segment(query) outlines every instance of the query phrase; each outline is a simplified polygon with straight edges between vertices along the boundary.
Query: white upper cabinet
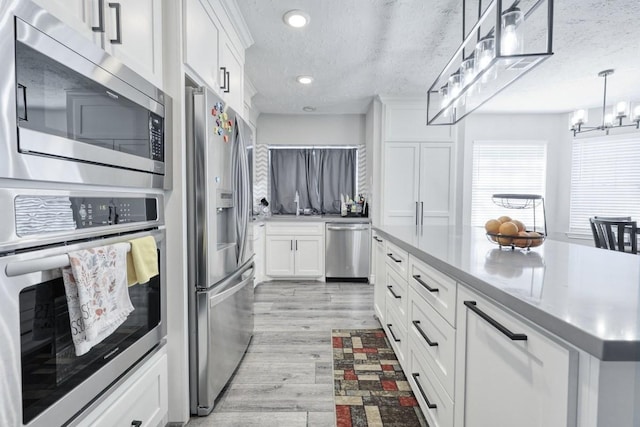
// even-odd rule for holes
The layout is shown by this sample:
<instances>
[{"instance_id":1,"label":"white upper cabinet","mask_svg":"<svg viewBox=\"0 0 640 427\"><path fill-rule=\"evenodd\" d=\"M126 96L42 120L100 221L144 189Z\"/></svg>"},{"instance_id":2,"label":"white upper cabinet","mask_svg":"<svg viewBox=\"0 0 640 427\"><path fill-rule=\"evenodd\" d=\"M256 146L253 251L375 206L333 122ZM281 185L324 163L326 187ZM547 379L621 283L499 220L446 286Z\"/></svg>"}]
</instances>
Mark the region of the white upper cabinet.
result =
<instances>
[{"instance_id":1,"label":"white upper cabinet","mask_svg":"<svg viewBox=\"0 0 640 427\"><path fill-rule=\"evenodd\" d=\"M157 86L162 88L162 18L161 1L153 0L121 0L117 1L99 0L36 0L37 3L66 24L120 60L130 68Z\"/></svg>"},{"instance_id":2,"label":"white upper cabinet","mask_svg":"<svg viewBox=\"0 0 640 427\"><path fill-rule=\"evenodd\" d=\"M220 85L218 78L220 74L219 63L219 46L221 34L221 24L206 0L184 0L184 7L184 61L203 82L212 89L217 89Z\"/></svg>"},{"instance_id":3,"label":"white upper cabinet","mask_svg":"<svg viewBox=\"0 0 640 427\"><path fill-rule=\"evenodd\" d=\"M234 1L224 0L184 0L184 55L183 59L190 75L200 84L207 85L213 90L234 110L241 115L245 115L244 94L244 73L245 49L251 45L253 41L240 14Z\"/></svg>"}]
</instances>

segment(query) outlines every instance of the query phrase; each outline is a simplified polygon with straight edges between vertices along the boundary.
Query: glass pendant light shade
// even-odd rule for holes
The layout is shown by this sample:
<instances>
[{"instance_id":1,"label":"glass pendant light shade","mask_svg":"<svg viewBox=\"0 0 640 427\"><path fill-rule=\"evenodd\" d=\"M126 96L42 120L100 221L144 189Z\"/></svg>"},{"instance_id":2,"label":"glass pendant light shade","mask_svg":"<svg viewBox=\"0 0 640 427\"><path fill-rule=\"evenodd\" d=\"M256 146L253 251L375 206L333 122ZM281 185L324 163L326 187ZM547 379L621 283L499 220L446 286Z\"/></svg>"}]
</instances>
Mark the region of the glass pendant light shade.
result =
<instances>
[{"instance_id":1,"label":"glass pendant light shade","mask_svg":"<svg viewBox=\"0 0 640 427\"><path fill-rule=\"evenodd\" d=\"M588 110L584 109L580 109L575 111L572 115L571 122L572 127L577 127L582 125L588 121Z\"/></svg>"},{"instance_id":2,"label":"glass pendant light shade","mask_svg":"<svg viewBox=\"0 0 640 427\"><path fill-rule=\"evenodd\" d=\"M501 19L501 54L506 56L511 55L522 54L524 51L524 14L517 6L517 2L503 13Z\"/></svg>"},{"instance_id":3,"label":"glass pendant light shade","mask_svg":"<svg viewBox=\"0 0 640 427\"><path fill-rule=\"evenodd\" d=\"M614 125L615 118L613 114L611 113L606 113L604 117L604 122L603 124L605 128L613 127Z\"/></svg>"},{"instance_id":4,"label":"glass pendant light shade","mask_svg":"<svg viewBox=\"0 0 640 427\"><path fill-rule=\"evenodd\" d=\"M449 82L450 96L454 98L458 96L462 88L462 76L459 70L449 76Z\"/></svg>"},{"instance_id":5,"label":"glass pendant light shade","mask_svg":"<svg viewBox=\"0 0 640 427\"><path fill-rule=\"evenodd\" d=\"M447 105L449 101L449 89L448 84L446 84L440 88L439 93L440 91L441 101L441 108L445 108Z\"/></svg>"},{"instance_id":6,"label":"glass pendant light shade","mask_svg":"<svg viewBox=\"0 0 640 427\"><path fill-rule=\"evenodd\" d=\"M492 31L486 36L481 39L477 44L474 53L475 59L475 72L478 73L487 68L495 56L495 38Z\"/></svg>"},{"instance_id":7,"label":"glass pendant light shade","mask_svg":"<svg viewBox=\"0 0 640 427\"><path fill-rule=\"evenodd\" d=\"M613 109L613 114L614 118L619 119L621 119L630 115L630 103L626 101L622 101L615 103Z\"/></svg>"},{"instance_id":8,"label":"glass pendant light shade","mask_svg":"<svg viewBox=\"0 0 640 427\"><path fill-rule=\"evenodd\" d=\"M459 69L462 76L462 85L465 87L471 84L474 79L476 75L475 66L475 57L473 53L465 59L461 64L460 69Z\"/></svg>"},{"instance_id":9,"label":"glass pendant light shade","mask_svg":"<svg viewBox=\"0 0 640 427\"><path fill-rule=\"evenodd\" d=\"M632 110L631 108L631 113L630 120L637 123L640 122L640 103L636 103L638 104L634 104Z\"/></svg>"}]
</instances>

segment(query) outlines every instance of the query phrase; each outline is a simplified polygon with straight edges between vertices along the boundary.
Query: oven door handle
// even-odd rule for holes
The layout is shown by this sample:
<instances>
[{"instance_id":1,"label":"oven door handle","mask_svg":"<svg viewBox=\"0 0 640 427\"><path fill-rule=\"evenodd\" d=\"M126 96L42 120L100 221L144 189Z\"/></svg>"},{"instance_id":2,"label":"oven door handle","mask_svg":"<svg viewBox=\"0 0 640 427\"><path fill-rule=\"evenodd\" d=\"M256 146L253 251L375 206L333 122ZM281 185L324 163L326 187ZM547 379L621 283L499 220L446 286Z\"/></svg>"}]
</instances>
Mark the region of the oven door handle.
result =
<instances>
[{"instance_id":1,"label":"oven door handle","mask_svg":"<svg viewBox=\"0 0 640 427\"><path fill-rule=\"evenodd\" d=\"M35 259L22 261L17 261L6 265L5 270L6 277L13 277L42 271L46 271L55 269L68 267L70 265L68 254L61 254L63 255L58 255ZM127 250L128 253L131 248L130 243Z\"/></svg>"}]
</instances>

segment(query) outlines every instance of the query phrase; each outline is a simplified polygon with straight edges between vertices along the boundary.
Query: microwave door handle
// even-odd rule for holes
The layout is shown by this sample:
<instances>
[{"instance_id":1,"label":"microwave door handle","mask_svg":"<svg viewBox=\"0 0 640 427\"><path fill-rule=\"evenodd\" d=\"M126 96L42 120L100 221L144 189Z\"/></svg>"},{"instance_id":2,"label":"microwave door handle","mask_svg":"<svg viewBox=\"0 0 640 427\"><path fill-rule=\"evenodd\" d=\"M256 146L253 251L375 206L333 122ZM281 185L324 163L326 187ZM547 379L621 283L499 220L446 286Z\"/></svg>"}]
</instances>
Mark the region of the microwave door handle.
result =
<instances>
[{"instance_id":1,"label":"microwave door handle","mask_svg":"<svg viewBox=\"0 0 640 427\"><path fill-rule=\"evenodd\" d=\"M116 38L114 39L110 39L110 43L113 44L122 44L121 23L121 7L120 3L108 3L109 7L115 9L116 15Z\"/></svg>"},{"instance_id":2,"label":"microwave door handle","mask_svg":"<svg viewBox=\"0 0 640 427\"><path fill-rule=\"evenodd\" d=\"M92 29L93 32L99 32L103 33L104 31L104 12L103 14L104 6L104 0L98 0L98 26L93 26Z\"/></svg>"}]
</instances>

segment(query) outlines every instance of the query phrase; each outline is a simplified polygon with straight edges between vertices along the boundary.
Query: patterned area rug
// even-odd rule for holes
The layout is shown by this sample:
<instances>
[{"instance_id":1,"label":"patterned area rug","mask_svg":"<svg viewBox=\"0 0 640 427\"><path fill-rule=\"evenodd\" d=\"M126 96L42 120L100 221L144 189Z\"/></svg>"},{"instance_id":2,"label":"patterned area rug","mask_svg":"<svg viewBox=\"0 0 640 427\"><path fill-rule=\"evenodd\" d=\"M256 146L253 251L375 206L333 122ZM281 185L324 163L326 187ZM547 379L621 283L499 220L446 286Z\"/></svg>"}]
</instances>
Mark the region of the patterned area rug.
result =
<instances>
[{"instance_id":1,"label":"patterned area rug","mask_svg":"<svg viewBox=\"0 0 640 427\"><path fill-rule=\"evenodd\" d=\"M368 329L366 330L333 330L332 335L334 370L334 389L337 427L399 427L428 426L396 357L386 338L382 329Z\"/></svg>"}]
</instances>

